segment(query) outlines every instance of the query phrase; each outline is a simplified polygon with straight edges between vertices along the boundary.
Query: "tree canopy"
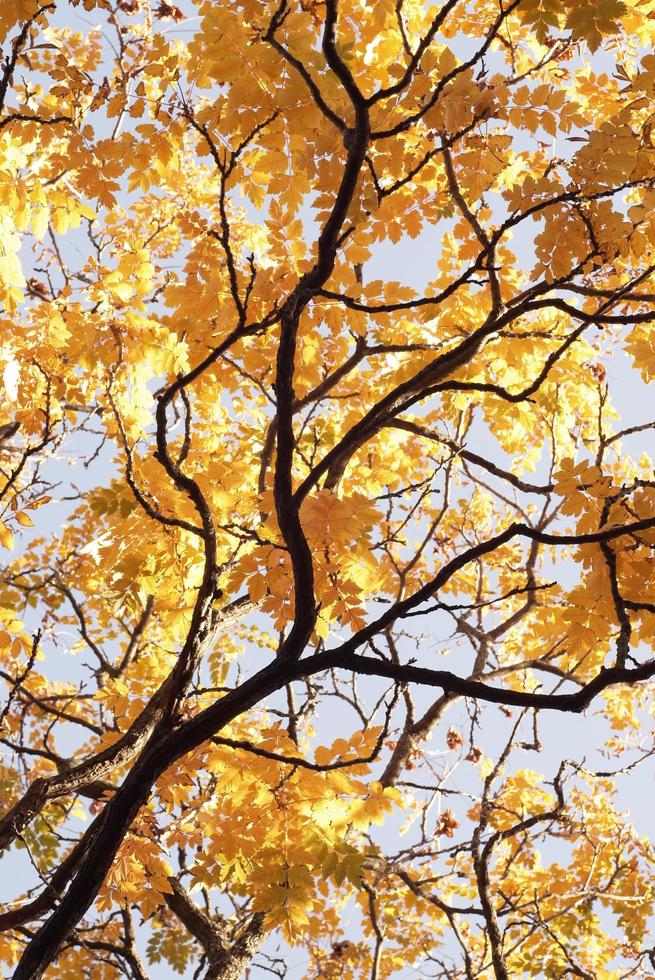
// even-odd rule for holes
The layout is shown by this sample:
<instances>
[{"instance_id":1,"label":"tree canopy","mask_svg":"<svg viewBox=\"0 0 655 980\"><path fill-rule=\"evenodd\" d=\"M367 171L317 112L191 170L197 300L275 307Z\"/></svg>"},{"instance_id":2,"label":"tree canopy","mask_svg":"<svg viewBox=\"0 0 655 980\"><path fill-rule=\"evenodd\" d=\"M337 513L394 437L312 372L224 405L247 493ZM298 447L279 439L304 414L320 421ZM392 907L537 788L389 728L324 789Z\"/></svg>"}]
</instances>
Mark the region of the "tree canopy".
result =
<instances>
[{"instance_id":1,"label":"tree canopy","mask_svg":"<svg viewBox=\"0 0 655 980\"><path fill-rule=\"evenodd\" d=\"M292 976L292 961L306 978L653 977L654 848L622 803L622 778L652 768L655 659L655 424L649 385L655 377L655 0L207 0L57 0L0 2L0 374L0 847L4 848L0 964L15 979L59 978ZM558 719L580 715L575 745L558 736Z\"/></svg>"}]
</instances>

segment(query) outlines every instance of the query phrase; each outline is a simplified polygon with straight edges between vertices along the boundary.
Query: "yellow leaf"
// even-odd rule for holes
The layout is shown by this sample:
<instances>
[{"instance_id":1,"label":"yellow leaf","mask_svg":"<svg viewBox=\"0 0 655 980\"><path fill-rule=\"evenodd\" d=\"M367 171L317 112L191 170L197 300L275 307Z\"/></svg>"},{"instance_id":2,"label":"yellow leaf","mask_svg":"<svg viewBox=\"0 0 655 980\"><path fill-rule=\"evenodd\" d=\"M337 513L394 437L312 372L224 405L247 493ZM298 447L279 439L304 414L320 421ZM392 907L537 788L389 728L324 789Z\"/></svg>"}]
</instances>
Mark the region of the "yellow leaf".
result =
<instances>
[{"instance_id":1,"label":"yellow leaf","mask_svg":"<svg viewBox=\"0 0 655 980\"><path fill-rule=\"evenodd\" d=\"M0 544L5 548L10 550L13 549L14 543L14 536L12 531L4 524L0 523Z\"/></svg>"}]
</instances>

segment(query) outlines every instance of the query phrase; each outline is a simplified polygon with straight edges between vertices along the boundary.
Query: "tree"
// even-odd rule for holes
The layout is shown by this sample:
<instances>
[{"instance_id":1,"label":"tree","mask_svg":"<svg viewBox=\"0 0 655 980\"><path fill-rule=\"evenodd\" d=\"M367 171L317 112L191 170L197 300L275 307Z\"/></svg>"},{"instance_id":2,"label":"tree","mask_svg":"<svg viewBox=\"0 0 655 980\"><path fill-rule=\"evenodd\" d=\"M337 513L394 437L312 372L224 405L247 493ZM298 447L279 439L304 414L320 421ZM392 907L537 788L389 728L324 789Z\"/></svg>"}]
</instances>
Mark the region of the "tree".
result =
<instances>
[{"instance_id":1,"label":"tree","mask_svg":"<svg viewBox=\"0 0 655 980\"><path fill-rule=\"evenodd\" d=\"M647 447L655 421L621 417L646 404L655 366L655 213L653 4L650 0L350 0L238 0L177 5L147 0L0 3L4 58L0 83L1 264L2 316L0 674L3 683L0 840L16 893L1 913L0 960L15 979L155 977L158 962L209 979L287 973L276 944L301 946L306 977L399 978L407 967L435 977L646 977L655 966L648 944L654 853L621 806L621 775L653 760L651 692L655 675L655 480ZM585 745L562 746L552 719L579 714ZM429 266L424 289L411 265Z\"/></svg>"}]
</instances>

